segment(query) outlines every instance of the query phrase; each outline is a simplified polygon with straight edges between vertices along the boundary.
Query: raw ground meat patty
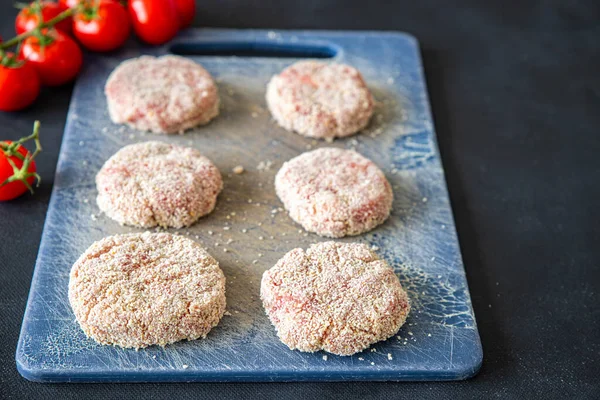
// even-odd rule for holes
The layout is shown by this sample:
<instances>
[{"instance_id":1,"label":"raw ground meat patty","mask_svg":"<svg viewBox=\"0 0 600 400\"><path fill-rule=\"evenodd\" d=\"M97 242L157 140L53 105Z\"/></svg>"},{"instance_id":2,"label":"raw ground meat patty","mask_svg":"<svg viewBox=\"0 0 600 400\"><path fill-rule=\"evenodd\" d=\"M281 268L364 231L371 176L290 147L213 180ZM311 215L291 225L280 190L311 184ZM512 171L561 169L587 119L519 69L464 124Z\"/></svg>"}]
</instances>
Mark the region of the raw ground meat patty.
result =
<instances>
[{"instance_id":1,"label":"raw ground meat patty","mask_svg":"<svg viewBox=\"0 0 600 400\"><path fill-rule=\"evenodd\" d=\"M386 339L396 334L405 321L410 309L409 300L392 268L365 245L353 243L326 242L312 245L306 252L299 248L290 251L271 268L264 273L261 284L261 297L264 307L282 342L291 349L309 352L322 350L342 356L351 355L366 349L372 344Z\"/></svg>"},{"instance_id":2,"label":"raw ground meat patty","mask_svg":"<svg viewBox=\"0 0 600 400\"><path fill-rule=\"evenodd\" d=\"M180 228L188 226L214 209L217 197L222 188L222 178L219 171L212 162L195 149L173 145L156 141L151 141L126 146L113 155L104 165L96 176L96 184L98 192L97 203L99 207L106 215L122 224L148 228L156 226Z\"/></svg>"},{"instance_id":3,"label":"raw ground meat patty","mask_svg":"<svg viewBox=\"0 0 600 400\"><path fill-rule=\"evenodd\" d=\"M349 136L364 128L373 114L374 100L359 71L352 67L342 64L331 64L315 61L300 61L283 70L279 75L273 76L267 86L266 100L270 111L275 120L284 128L291 131L295 131L305 136L324 139Z\"/></svg>"},{"instance_id":4,"label":"raw ground meat patty","mask_svg":"<svg viewBox=\"0 0 600 400\"><path fill-rule=\"evenodd\" d=\"M126 348L141 348L153 345L165 345L185 339L192 340L205 337L211 329L218 324L226 309L225 278L215 259L204 249L190 239L165 233L144 233L110 236L92 244L71 268L69 287L69 301L79 324L87 336L102 344L115 345Z\"/></svg>"},{"instance_id":5,"label":"raw ground meat patty","mask_svg":"<svg viewBox=\"0 0 600 400\"><path fill-rule=\"evenodd\" d=\"M219 98L217 88L210 74L200 65L186 58L168 55L161 57L143 56L122 62L109 76L105 88L109 113L113 122L126 124L138 130L159 133L177 133L196 126L205 124L218 115L219 109Z\"/></svg>"},{"instance_id":6,"label":"raw ground meat patty","mask_svg":"<svg viewBox=\"0 0 600 400\"><path fill-rule=\"evenodd\" d=\"M329 237L342 237L348 235L356 235L369 231L386 220L390 214L393 198L391 187L383 173L373 162L354 151L335 148L323 148L304 153L285 163L276 175L275 182L276 192L293 220L300 224L308 231Z\"/></svg>"}]
</instances>

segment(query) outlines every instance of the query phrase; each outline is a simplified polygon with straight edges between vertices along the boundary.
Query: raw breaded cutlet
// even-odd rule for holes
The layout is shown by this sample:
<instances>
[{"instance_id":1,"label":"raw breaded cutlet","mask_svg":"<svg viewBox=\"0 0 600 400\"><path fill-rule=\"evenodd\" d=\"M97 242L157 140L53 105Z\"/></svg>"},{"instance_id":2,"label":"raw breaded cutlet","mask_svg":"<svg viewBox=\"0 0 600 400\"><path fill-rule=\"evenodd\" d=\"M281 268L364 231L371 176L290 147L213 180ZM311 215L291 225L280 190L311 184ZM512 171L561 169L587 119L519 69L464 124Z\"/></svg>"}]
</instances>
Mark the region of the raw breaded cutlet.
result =
<instances>
[{"instance_id":1,"label":"raw breaded cutlet","mask_svg":"<svg viewBox=\"0 0 600 400\"><path fill-rule=\"evenodd\" d=\"M323 139L330 139L352 135L366 127L373 113L374 100L360 72L351 66L310 60L311 61L300 61L284 69L280 74L273 76L267 86L266 98L268 107L274 119L285 129L296 132L304 136Z\"/></svg>"},{"instance_id":2,"label":"raw breaded cutlet","mask_svg":"<svg viewBox=\"0 0 600 400\"><path fill-rule=\"evenodd\" d=\"M224 313L226 305L225 290L225 277L216 260L201 246L189 239L165 233L145 233L110 236L94 243L80 256L71 269L69 285L69 301L79 324L87 336L102 344L115 345L126 348L141 348L153 345L165 345L186 339L193 340L205 337L212 328L217 325Z\"/></svg>"},{"instance_id":3,"label":"raw breaded cutlet","mask_svg":"<svg viewBox=\"0 0 600 400\"><path fill-rule=\"evenodd\" d=\"M308 250L298 248L290 251L271 268L264 273L261 284L261 297L266 312L277 331L279 337L290 349L311 352L322 350L342 356L351 355L368 348L371 344L387 339L396 334L405 321L410 310L409 300L392 268L365 245L356 243L324 242L310 246Z\"/></svg>"},{"instance_id":4,"label":"raw breaded cutlet","mask_svg":"<svg viewBox=\"0 0 600 400\"><path fill-rule=\"evenodd\" d=\"M196 126L205 124L219 114L219 97L217 88L210 74L198 63L183 57L168 55L160 57L144 56L124 61L110 75L105 86L105 94L107 99L109 114L113 123L126 124L137 130L168 134L179 133Z\"/></svg>"},{"instance_id":5,"label":"raw breaded cutlet","mask_svg":"<svg viewBox=\"0 0 600 400\"><path fill-rule=\"evenodd\" d=\"M286 162L278 172L275 179L276 193L288 211L291 218L307 230L322 236L338 238L349 235L357 235L371 230L385 221L390 214L393 198L391 186L382 171L370 160L354 151L335 148L321 148L300 155Z\"/></svg>"},{"instance_id":6,"label":"raw breaded cutlet","mask_svg":"<svg viewBox=\"0 0 600 400\"><path fill-rule=\"evenodd\" d=\"M106 215L122 224L148 228L156 226L180 228L188 226L213 210L218 196L223 186L221 174L212 162L195 149L154 141L150 141L126 146L113 155L103 166L96 176L96 184L98 192L97 203L99 207Z\"/></svg>"}]
</instances>

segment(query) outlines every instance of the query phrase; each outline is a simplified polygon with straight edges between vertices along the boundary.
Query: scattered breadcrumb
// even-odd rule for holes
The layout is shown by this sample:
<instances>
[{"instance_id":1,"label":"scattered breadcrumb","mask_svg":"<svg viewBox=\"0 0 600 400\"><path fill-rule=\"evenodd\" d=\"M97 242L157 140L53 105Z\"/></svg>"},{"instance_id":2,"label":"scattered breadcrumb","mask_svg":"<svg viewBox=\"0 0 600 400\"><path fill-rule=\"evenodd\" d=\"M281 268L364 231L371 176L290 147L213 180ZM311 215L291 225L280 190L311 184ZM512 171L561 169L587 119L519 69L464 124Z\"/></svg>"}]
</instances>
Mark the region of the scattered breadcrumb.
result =
<instances>
[{"instance_id":1,"label":"scattered breadcrumb","mask_svg":"<svg viewBox=\"0 0 600 400\"><path fill-rule=\"evenodd\" d=\"M243 166L239 165L232 169L232 172L239 175L240 174L241 174L245 171Z\"/></svg>"},{"instance_id":2,"label":"scattered breadcrumb","mask_svg":"<svg viewBox=\"0 0 600 400\"><path fill-rule=\"evenodd\" d=\"M273 164L273 162L268 160L266 161L262 161L257 165L257 169L260 171L265 171L270 170Z\"/></svg>"},{"instance_id":3,"label":"scattered breadcrumb","mask_svg":"<svg viewBox=\"0 0 600 400\"><path fill-rule=\"evenodd\" d=\"M327 361L328 357L327 355L323 355L322 357L324 361Z\"/></svg>"},{"instance_id":4,"label":"scattered breadcrumb","mask_svg":"<svg viewBox=\"0 0 600 400\"><path fill-rule=\"evenodd\" d=\"M392 354L390 353L388 353L387 356L388 360L393 360Z\"/></svg>"}]
</instances>

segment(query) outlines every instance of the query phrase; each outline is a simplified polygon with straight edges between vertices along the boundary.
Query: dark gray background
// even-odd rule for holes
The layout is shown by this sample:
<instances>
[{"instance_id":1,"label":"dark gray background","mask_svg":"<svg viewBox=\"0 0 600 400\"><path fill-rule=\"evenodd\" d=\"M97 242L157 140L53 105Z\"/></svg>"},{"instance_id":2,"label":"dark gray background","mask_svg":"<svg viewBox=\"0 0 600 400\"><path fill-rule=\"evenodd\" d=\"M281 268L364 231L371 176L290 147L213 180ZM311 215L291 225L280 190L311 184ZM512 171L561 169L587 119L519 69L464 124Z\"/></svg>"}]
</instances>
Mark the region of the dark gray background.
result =
<instances>
[{"instance_id":1,"label":"dark gray background","mask_svg":"<svg viewBox=\"0 0 600 400\"><path fill-rule=\"evenodd\" d=\"M432 383L167 384L33 384L21 378L15 368L14 353L47 207L72 87L45 90L36 104L24 113L0 113L0 139L14 139L29 133L34 119L41 119L44 150L37 163L44 180L37 193L0 206L0 398L175 398L179 399L256 398L432 398L600 398L600 219L600 192L600 1L524 1L512 6L505 1L410 1L304 0L229 0L200 2L194 26L299 29L379 29L408 31L420 39L435 122L473 301L484 348L484 365L478 376L466 382ZM14 11L11 0L0 0L0 33L5 39L13 34Z\"/></svg>"}]
</instances>

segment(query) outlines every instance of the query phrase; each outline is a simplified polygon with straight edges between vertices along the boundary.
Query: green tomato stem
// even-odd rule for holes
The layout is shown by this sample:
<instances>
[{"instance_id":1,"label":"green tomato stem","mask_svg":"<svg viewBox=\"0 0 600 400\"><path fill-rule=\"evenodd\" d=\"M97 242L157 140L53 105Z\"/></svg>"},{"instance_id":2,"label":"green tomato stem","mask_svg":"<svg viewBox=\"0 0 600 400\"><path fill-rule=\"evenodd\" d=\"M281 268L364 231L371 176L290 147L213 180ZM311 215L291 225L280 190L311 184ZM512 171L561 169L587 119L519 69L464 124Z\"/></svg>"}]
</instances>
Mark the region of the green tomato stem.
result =
<instances>
[{"instance_id":1,"label":"green tomato stem","mask_svg":"<svg viewBox=\"0 0 600 400\"><path fill-rule=\"evenodd\" d=\"M0 43L0 49L6 49L10 47L15 46L28 37L40 33L42 29L49 28L66 19L73 16L75 9L67 9L48 21L44 22L43 21L34 29L16 36L15 37L4 42Z\"/></svg>"}]
</instances>

